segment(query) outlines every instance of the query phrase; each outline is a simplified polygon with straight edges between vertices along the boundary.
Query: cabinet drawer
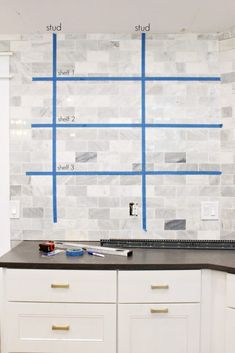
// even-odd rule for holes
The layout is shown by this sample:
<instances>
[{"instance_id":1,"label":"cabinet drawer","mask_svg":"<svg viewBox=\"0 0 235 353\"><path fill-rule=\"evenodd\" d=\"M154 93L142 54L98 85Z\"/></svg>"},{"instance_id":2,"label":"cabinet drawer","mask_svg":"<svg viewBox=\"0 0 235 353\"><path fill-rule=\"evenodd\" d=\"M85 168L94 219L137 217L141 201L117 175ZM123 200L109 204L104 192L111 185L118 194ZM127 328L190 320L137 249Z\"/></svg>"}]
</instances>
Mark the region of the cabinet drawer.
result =
<instances>
[{"instance_id":1,"label":"cabinet drawer","mask_svg":"<svg viewBox=\"0 0 235 353\"><path fill-rule=\"evenodd\" d=\"M160 302L200 302L201 284L201 272L196 270L190 271L123 271L119 272L119 303L137 303Z\"/></svg>"},{"instance_id":2,"label":"cabinet drawer","mask_svg":"<svg viewBox=\"0 0 235 353\"><path fill-rule=\"evenodd\" d=\"M119 322L118 327L119 331L118 340L118 345L120 353L145 353L200 353L200 304L196 303L190 304L183 304L119 304Z\"/></svg>"},{"instance_id":3,"label":"cabinet drawer","mask_svg":"<svg viewBox=\"0 0 235 353\"><path fill-rule=\"evenodd\" d=\"M105 271L55 270L22 270L8 269L6 275L6 295L8 301L22 301L55 302L116 302L116 271Z\"/></svg>"},{"instance_id":4,"label":"cabinet drawer","mask_svg":"<svg viewBox=\"0 0 235 353\"><path fill-rule=\"evenodd\" d=\"M227 306L230 307L235 308L235 275L233 274L227 274L226 283L226 296Z\"/></svg>"},{"instance_id":5,"label":"cabinet drawer","mask_svg":"<svg viewBox=\"0 0 235 353\"><path fill-rule=\"evenodd\" d=\"M30 352L63 353L67 352L72 353L82 352L91 353L103 353L105 352L116 353L116 304L65 304L63 305L55 303L8 303L8 314L6 320L6 343L8 352Z\"/></svg>"}]
</instances>

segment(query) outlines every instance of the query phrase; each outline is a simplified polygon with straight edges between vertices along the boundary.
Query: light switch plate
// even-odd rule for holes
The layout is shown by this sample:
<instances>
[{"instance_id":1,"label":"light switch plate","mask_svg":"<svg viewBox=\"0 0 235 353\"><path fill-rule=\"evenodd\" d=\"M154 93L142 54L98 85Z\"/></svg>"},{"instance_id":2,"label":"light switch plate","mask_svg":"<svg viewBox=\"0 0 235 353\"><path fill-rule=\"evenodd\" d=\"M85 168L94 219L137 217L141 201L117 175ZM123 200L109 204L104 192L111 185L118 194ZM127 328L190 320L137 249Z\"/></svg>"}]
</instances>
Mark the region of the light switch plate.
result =
<instances>
[{"instance_id":1,"label":"light switch plate","mask_svg":"<svg viewBox=\"0 0 235 353\"><path fill-rule=\"evenodd\" d=\"M201 220L219 220L219 203L217 202L210 202L204 201L206 202L201 202Z\"/></svg>"},{"instance_id":2,"label":"light switch plate","mask_svg":"<svg viewBox=\"0 0 235 353\"><path fill-rule=\"evenodd\" d=\"M10 218L13 219L19 219L20 217L20 201L18 200L10 200Z\"/></svg>"}]
</instances>

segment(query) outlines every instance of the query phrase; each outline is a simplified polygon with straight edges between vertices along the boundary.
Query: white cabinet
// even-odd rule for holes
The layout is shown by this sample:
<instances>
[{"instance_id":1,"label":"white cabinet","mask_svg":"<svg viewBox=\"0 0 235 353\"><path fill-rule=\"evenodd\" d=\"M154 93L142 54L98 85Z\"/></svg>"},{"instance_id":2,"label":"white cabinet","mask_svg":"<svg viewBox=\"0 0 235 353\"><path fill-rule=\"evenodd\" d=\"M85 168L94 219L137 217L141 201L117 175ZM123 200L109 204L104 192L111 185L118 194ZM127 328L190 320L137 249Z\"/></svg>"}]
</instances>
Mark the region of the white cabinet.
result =
<instances>
[{"instance_id":1,"label":"white cabinet","mask_svg":"<svg viewBox=\"0 0 235 353\"><path fill-rule=\"evenodd\" d=\"M120 353L200 353L200 305L201 283L201 271L195 271L126 271L124 272L119 272L119 295L118 318L118 347Z\"/></svg>"},{"instance_id":2,"label":"white cabinet","mask_svg":"<svg viewBox=\"0 0 235 353\"><path fill-rule=\"evenodd\" d=\"M116 353L116 297L117 293L116 284L116 271L35 270L7 269L4 274L5 294L5 299L3 311L4 316L2 328L2 353L76 353L80 352L93 353Z\"/></svg>"},{"instance_id":3,"label":"white cabinet","mask_svg":"<svg viewBox=\"0 0 235 353\"><path fill-rule=\"evenodd\" d=\"M119 304L119 341L118 345L120 353L141 353L145 352L152 353L199 353L200 306L201 304Z\"/></svg>"},{"instance_id":4,"label":"white cabinet","mask_svg":"<svg viewBox=\"0 0 235 353\"><path fill-rule=\"evenodd\" d=\"M74 270L39 270L9 269L7 270L6 283L6 297L8 301L44 302L87 302L91 303L96 302L101 302L105 303L110 302L116 303L116 271L90 271L82 270L78 271Z\"/></svg>"},{"instance_id":5,"label":"white cabinet","mask_svg":"<svg viewBox=\"0 0 235 353\"><path fill-rule=\"evenodd\" d=\"M226 308L226 319L225 338L225 353L234 353L235 349L235 309L230 308Z\"/></svg>"},{"instance_id":6,"label":"white cabinet","mask_svg":"<svg viewBox=\"0 0 235 353\"><path fill-rule=\"evenodd\" d=\"M200 321L201 271L116 271L72 270L49 270L7 269L3 271L4 296L2 334L2 353L145 353L199 353L200 339Z\"/></svg>"},{"instance_id":7,"label":"white cabinet","mask_svg":"<svg viewBox=\"0 0 235 353\"><path fill-rule=\"evenodd\" d=\"M235 275L229 274L227 274L226 285L226 300L225 321L225 353L234 353L235 349Z\"/></svg>"},{"instance_id":8,"label":"white cabinet","mask_svg":"<svg viewBox=\"0 0 235 353\"><path fill-rule=\"evenodd\" d=\"M7 346L9 352L33 352L74 353L80 352L93 353L105 353L116 352L116 308L115 304L81 304L39 303L9 303L7 310L8 314L7 319L6 331L12 333L7 335Z\"/></svg>"},{"instance_id":9,"label":"white cabinet","mask_svg":"<svg viewBox=\"0 0 235 353\"><path fill-rule=\"evenodd\" d=\"M119 303L134 303L169 302L175 303L176 302L200 302L201 288L201 271L189 270L181 270L169 271L119 271Z\"/></svg>"}]
</instances>

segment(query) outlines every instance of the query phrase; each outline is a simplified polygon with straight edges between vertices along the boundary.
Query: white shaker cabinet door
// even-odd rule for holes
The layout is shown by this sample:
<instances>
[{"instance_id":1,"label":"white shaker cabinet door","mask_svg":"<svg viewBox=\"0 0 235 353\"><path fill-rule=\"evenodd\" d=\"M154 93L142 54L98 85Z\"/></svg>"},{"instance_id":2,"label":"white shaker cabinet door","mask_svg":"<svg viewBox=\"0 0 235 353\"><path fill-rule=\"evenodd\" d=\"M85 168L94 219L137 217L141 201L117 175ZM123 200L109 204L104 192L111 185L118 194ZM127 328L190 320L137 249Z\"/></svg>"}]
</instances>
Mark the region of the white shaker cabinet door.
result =
<instances>
[{"instance_id":1,"label":"white shaker cabinet door","mask_svg":"<svg viewBox=\"0 0 235 353\"><path fill-rule=\"evenodd\" d=\"M6 332L8 352L37 353L37 352L56 353L116 353L116 304L90 304L46 303L8 303L8 314L6 320Z\"/></svg>"},{"instance_id":2,"label":"white shaker cabinet door","mask_svg":"<svg viewBox=\"0 0 235 353\"><path fill-rule=\"evenodd\" d=\"M199 353L200 349L200 304L119 304L119 322L118 353L141 353L145 352L150 353Z\"/></svg>"},{"instance_id":3,"label":"white shaker cabinet door","mask_svg":"<svg viewBox=\"0 0 235 353\"><path fill-rule=\"evenodd\" d=\"M225 334L225 353L234 353L235 351L235 309L231 308L226 308L226 315Z\"/></svg>"}]
</instances>

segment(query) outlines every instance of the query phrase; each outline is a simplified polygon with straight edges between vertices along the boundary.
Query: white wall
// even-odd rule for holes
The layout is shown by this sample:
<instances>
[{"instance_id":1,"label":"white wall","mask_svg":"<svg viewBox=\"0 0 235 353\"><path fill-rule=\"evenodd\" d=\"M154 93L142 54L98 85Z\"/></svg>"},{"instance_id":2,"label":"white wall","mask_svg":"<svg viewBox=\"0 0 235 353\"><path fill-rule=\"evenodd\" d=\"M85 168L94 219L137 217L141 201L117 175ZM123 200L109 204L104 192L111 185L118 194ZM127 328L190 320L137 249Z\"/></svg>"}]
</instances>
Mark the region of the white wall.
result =
<instances>
[{"instance_id":1,"label":"white wall","mask_svg":"<svg viewBox=\"0 0 235 353\"><path fill-rule=\"evenodd\" d=\"M9 208L9 144L9 53L0 53L0 119L1 123L0 136L0 161L1 165L0 184L0 227L1 231L0 240L0 255L4 254L4 253L10 249L10 231Z\"/></svg>"}]
</instances>

